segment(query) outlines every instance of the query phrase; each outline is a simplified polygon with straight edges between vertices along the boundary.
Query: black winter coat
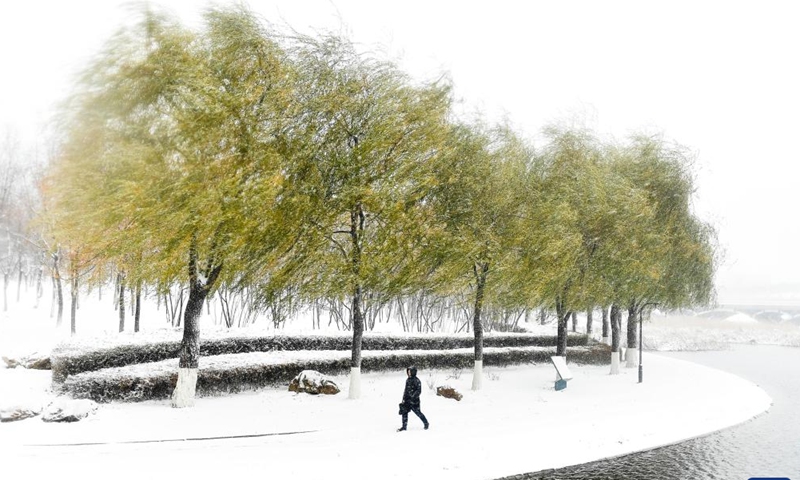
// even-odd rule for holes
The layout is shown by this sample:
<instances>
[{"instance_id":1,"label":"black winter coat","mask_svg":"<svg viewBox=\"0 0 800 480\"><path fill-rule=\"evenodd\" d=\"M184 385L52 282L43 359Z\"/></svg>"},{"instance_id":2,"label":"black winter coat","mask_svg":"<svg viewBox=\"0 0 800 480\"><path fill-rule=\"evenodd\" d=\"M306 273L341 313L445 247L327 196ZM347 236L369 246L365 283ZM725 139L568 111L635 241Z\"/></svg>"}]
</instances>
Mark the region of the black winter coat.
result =
<instances>
[{"instance_id":1,"label":"black winter coat","mask_svg":"<svg viewBox=\"0 0 800 480\"><path fill-rule=\"evenodd\" d=\"M420 406L421 382L416 375L416 371L415 367L410 369L411 374L406 381L403 397L403 403L410 408L418 407Z\"/></svg>"}]
</instances>

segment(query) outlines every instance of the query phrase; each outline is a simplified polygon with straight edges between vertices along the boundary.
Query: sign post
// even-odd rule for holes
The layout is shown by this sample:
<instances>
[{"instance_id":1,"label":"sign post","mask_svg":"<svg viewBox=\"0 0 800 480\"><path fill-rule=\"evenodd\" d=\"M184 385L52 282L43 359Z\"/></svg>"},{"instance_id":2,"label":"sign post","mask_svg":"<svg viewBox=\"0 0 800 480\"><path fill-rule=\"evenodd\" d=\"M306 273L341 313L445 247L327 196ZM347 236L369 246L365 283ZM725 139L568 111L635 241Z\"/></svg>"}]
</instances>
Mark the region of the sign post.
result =
<instances>
[{"instance_id":1,"label":"sign post","mask_svg":"<svg viewBox=\"0 0 800 480\"><path fill-rule=\"evenodd\" d=\"M566 364L566 359L562 356L551 356L550 358L556 370L557 375L557 379L555 382L555 390L557 391L565 389L567 385L567 381L573 378L571 373L569 369Z\"/></svg>"}]
</instances>

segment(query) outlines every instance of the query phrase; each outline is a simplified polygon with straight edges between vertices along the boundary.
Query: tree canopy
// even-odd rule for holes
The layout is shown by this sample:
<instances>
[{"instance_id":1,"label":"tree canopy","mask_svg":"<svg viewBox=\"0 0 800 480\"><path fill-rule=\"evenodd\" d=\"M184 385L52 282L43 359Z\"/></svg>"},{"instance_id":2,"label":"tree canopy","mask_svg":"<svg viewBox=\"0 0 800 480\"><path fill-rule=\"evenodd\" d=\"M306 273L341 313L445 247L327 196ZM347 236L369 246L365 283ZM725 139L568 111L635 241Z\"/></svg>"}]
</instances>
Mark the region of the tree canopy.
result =
<instances>
[{"instance_id":1,"label":"tree canopy","mask_svg":"<svg viewBox=\"0 0 800 480\"><path fill-rule=\"evenodd\" d=\"M277 30L243 7L208 9L201 27L191 30L163 13L144 10L139 23L118 33L86 68L62 113L60 151L44 183L48 217L57 239L100 276L112 268L123 273L128 281L168 289L176 283L191 287L185 328L195 330L189 314L220 286L254 291L254 304L264 306L286 297L305 304L329 298L347 304L353 336L352 368L360 368L360 346L365 310L417 292L432 292L435 296L468 298L475 337L475 361L481 361L486 307L498 310L554 308L559 317L560 355L566 347L566 318L571 312L614 303L640 311L650 304L673 308L712 301L715 264L715 229L695 216L691 203L694 188L688 151L657 136L634 136L623 142L604 142L586 128L546 128L544 144L536 147L508 126L462 121L453 112L452 88L447 81L419 82L410 78L393 63L359 51L348 39L333 35L306 36Z\"/></svg>"}]
</instances>

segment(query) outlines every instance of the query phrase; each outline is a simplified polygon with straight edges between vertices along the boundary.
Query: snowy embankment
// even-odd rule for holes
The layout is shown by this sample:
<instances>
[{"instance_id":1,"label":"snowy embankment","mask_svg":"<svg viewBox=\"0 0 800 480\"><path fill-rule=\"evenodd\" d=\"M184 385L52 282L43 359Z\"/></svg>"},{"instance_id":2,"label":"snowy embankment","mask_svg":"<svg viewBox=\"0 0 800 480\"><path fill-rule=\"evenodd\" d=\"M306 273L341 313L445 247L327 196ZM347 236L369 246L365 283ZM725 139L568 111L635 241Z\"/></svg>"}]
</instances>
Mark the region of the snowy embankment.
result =
<instances>
[{"instance_id":1,"label":"snowy embankment","mask_svg":"<svg viewBox=\"0 0 800 480\"><path fill-rule=\"evenodd\" d=\"M21 470L35 478L50 476L70 478L159 478L179 465L182 473L197 478L262 475L272 478L388 478L487 479L586 462L680 441L743 422L769 408L770 398L758 387L735 376L679 360L645 354L645 382L638 385L636 369L624 369L619 376L608 375L608 366L571 366L574 377L565 391L553 391L554 369L546 364L487 369L483 390L471 392L471 371L420 371L423 386L422 409L432 424L427 432L412 414L408 432L395 433L401 421L397 413L404 382L404 372L363 374L362 399L349 401L346 391L334 396L313 396L291 393L282 388L221 397L200 398L192 409L171 409L167 401L103 404L96 414L77 424L47 424L35 418L0 426L0 446L6 459L0 469L5 472ZM48 372L33 372L20 369L0 369L0 386L31 395L44 392L49 384ZM449 384L465 395L461 402L436 396L431 386ZM102 443L82 446L47 446L43 444ZM332 378L345 390L348 378L339 376ZM208 440L132 443L154 440L202 439ZM289 432L309 432L300 434L263 436ZM239 437L212 440L208 437Z\"/></svg>"},{"instance_id":2,"label":"snowy embankment","mask_svg":"<svg viewBox=\"0 0 800 480\"><path fill-rule=\"evenodd\" d=\"M655 316L643 325L643 343L646 351L695 351L724 350L733 344L766 345L776 345L794 347L800 347L800 329L797 325L761 323L743 314L737 314L722 320L715 320L693 317L669 316L671 317Z\"/></svg>"}]
</instances>

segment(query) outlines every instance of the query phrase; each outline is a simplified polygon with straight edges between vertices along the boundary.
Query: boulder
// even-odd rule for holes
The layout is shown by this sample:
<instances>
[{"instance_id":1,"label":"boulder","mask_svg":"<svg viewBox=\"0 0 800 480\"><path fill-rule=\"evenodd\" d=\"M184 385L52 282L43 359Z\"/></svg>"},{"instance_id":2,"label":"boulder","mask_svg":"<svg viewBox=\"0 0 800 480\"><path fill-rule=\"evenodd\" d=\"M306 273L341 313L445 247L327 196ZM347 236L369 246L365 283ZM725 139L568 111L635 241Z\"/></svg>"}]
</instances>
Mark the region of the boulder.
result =
<instances>
[{"instance_id":1,"label":"boulder","mask_svg":"<svg viewBox=\"0 0 800 480\"><path fill-rule=\"evenodd\" d=\"M85 399L78 400L74 400L62 397L57 399L46 408L42 416L42 420L46 422L75 422L83 419L94 413L98 409L98 404L93 401Z\"/></svg>"},{"instance_id":2,"label":"boulder","mask_svg":"<svg viewBox=\"0 0 800 480\"><path fill-rule=\"evenodd\" d=\"M5 357L7 356L2 356L2 361L6 364L7 368L15 368L20 365L19 361L13 358Z\"/></svg>"},{"instance_id":3,"label":"boulder","mask_svg":"<svg viewBox=\"0 0 800 480\"><path fill-rule=\"evenodd\" d=\"M37 352L25 356L16 358L3 356L2 359L8 368L15 368L19 366L30 369L45 370L51 370L50 354L42 354Z\"/></svg>"},{"instance_id":4,"label":"boulder","mask_svg":"<svg viewBox=\"0 0 800 480\"><path fill-rule=\"evenodd\" d=\"M30 369L43 370L51 370L51 360L49 354L33 354L23 358L23 364L26 368Z\"/></svg>"},{"instance_id":5,"label":"boulder","mask_svg":"<svg viewBox=\"0 0 800 480\"><path fill-rule=\"evenodd\" d=\"M17 421L33 417L41 413L41 407L36 407L21 405L15 405L13 406L3 407L0 411L0 422L10 422Z\"/></svg>"},{"instance_id":6,"label":"boulder","mask_svg":"<svg viewBox=\"0 0 800 480\"><path fill-rule=\"evenodd\" d=\"M339 393L340 390L336 383L325 377L319 372L312 370L304 370L291 381L289 387L289 391L300 393L319 394L326 394L331 395Z\"/></svg>"},{"instance_id":7,"label":"boulder","mask_svg":"<svg viewBox=\"0 0 800 480\"><path fill-rule=\"evenodd\" d=\"M453 387L447 386L439 386L436 390L437 396L442 396L446 398L450 398L459 401L463 398L463 395L458 392Z\"/></svg>"}]
</instances>

